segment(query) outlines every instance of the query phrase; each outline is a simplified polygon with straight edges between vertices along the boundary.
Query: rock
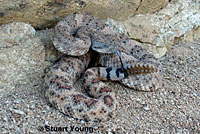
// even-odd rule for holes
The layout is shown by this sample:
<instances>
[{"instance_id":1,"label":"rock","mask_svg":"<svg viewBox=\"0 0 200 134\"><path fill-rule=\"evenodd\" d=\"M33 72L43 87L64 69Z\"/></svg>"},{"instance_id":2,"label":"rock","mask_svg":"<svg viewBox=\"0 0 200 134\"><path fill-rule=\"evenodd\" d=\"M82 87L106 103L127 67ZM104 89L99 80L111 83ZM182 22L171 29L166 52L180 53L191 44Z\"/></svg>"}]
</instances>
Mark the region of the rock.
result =
<instances>
[{"instance_id":1,"label":"rock","mask_svg":"<svg viewBox=\"0 0 200 134\"><path fill-rule=\"evenodd\" d=\"M105 1L99 0L65 0L67 1L59 0L34 0L36 1L28 0L14 0L16 1L10 0L0 1L0 25L8 23L12 21L21 21L29 23L36 28L42 28L47 27L53 24L62 18L62 17L72 13L77 12L85 14L93 15L102 19L109 18L107 17L117 20L124 20L128 17L140 13L151 13L156 11L164 7L168 2L168 0L133 0L135 1L127 0L109 0Z\"/></svg>"},{"instance_id":2,"label":"rock","mask_svg":"<svg viewBox=\"0 0 200 134\"><path fill-rule=\"evenodd\" d=\"M137 10L137 13L141 14L152 13L158 10L159 9L161 8L159 7L165 7L168 2L168 0L141 0L140 3L140 5Z\"/></svg>"},{"instance_id":3,"label":"rock","mask_svg":"<svg viewBox=\"0 0 200 134\"><path fill-rule=\"evenodd\" d=\"M184 35L181 37L180 36L180 41L178 42L192 42L192 41L200 39L200 25L199 27L188 32Z\"/></svg>"},{"instance_id":4,"label":"rock","mask_svg":"<svg viewBox=\"0 0 200 134\"><path fill-rule=\"evenodd\" d=\"M14 89L21 88L19 87L26 84L30 86L30 87L41 81L41 77L43 74L45 54L44 48L42 43L39 38L35 36L35 31L33 27L31 25L20 22L17 23L13 22L15 23L11 23L0 26L0 79L1 77L0 84L0 95L3 91L7 92Z\"/></svg>"},{"instance_id":5,"label":"rock","mask_svg":"<svg viewBox=\"0 0 200 134\"><path fill-rule=\"evenodd\" d=\"M159 37L158 35L156 39L157 41L157 45L160 46L165 46L173 44L176 39L179 38L185 34L200 26L200 13L199 9L200 5L200 2L196 0L192 1L188 0L188 1L179 0L175 3L172 3L168 5L165 9L161 10L158 14L154 14L152 20L157 27L159 27Z\"/></svg>"},{"instance_id":6,"label":"rock","mask_svg":"<svg viewBox=\"0 0 200 134\"><path fill-rule=\"evenodd\" d=\"M23 112L23 111L11 108L10 107L10 111L17 114L24 115L26 114Z\"/></svg>"},{"instance_id":7,"label":"rock","mask_svg":"<svg viewBox=\"0 0 200 134\"><path fill-rule=\"evenodd\" d=\"M153 22L151 22L151 16L149 15L137 15L135 16L130 18L125 21L119 22L119 24L123 25L127 31L129 35L129 37L135 40L138 40L145 43L156 44L156 43L155 39L158 34L159 27L153 25Z\"/></svg>"},{"instance_id":8,"label":"rock","mask_svg":"<svg viewBox=\"0 0 200 134\"><path fill-rule=\"evenodd\" d=\"M124 26L128 33L130 37L131 38L141 42L153 45L160 49L162 53L156 55L160 56L164 55L166 50L166 47L175 43L180 42L186 40L191 41L195 40L199 38L200 17L199 6L200 8L200 3L196 0L193 1L173 0L164 8L157 12L153 14L139 15L134 16L124 21L118 21L119 24Z\"/></svg>"},{"instance_id":9,"label":"rock","mask_svg":"<svg viewBox=\"0 0 200 134\"><path fill-rule=\"evenodd\" d=\"M144 106L143 109L147 111L151 110L150 109L148 106Z\"/></svg>"},{"instance_id":10,"label":"rock","mask_svg":"<svg viewBox=\"0 0 200 134\"><path fill-rule=\"evenodd\" d=\"M58 57L59 57L63 54L61 53L55 49L51 40L53 33L53 28L50 29L41 30L37 30L36 32L36 35L41 41L44 45L45 49L45 54L46 52L45 59L46 61L51 62L52 62L58 59Z\"/></svg>"},{"instance_id":11,"label":"rock","mask_svg":"<svg viewBox=\"0 0 200 134\"><path fill-rule=\"evenodd\" d=\"M124 24L122 24L119 22L115 21L111 19L106 19L105 22L106 23L111 26L118 32L126 35L127 36L128 36L134 40L135 44L137 44L141 46L152 54L157 58L159 58L163 56L167 51L167 48L165 47L157 47L156 45L152 45L151 41L153 42L154 40L147 41L149 40L147 39L153 39L152 36L153 38L156 34L155 35L153 34L154 32L156 29L156 27L151 27L151 29L149 24L145 24L146 21L144 20L139 19L136 17L134 17L135 21L136 22L136 20L139 24L140 21L143 25L144 26L143 29L144 30L146 29L147 32L145 33L141 33L139 32L142 27L138 27L131 24L138 24L136 23L133 23L133 20ZM136 34L138 30L138 32L137 37L141 37L139 38L133 37L132 32L129 31L135 31ZM144 39L141 42L140 38ZM129 28L130 29L126 29L128 25ZM129 27L129 25L130 25L132 26ZM152 34L148 34L151 33L153 33ZM150 36L152 37L147 37ZM146 35L143 35L144 34ZM142 38L143 37L145 38Z\"/></svg>"},{"instance_id":12,"label":"rock","mask_svg":"<svg viewBox=\"0 0 200 134\"><path fill-rule=\"evenodd\" d=\"M127 31L124 26L118 24L115 20L108 18L109 19L105 19L104 22L110 26L113 27L114 30L119 33L124 34L128 36L128 35Z\"/></svg>"},{"instance_id":13,"label":"rock","mask_svg":"<svg viewBox=\"0 0 200 134\"><path fill-rule=\"evenodd\" d=\"M167 50L167 48L165 47L158 47L154 45L147 43L142 43L143 48L144 48L152 54L157 58L160 58L166 54Z\"/></svg>"}]
</instances>

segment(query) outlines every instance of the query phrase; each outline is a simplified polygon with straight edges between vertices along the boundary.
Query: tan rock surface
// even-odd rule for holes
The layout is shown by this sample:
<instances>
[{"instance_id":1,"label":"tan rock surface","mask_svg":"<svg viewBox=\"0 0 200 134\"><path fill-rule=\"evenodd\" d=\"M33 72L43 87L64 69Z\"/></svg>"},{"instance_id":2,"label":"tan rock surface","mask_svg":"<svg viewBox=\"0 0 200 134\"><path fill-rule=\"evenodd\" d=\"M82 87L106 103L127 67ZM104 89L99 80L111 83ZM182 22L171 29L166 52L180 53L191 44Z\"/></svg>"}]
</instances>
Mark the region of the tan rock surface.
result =
<instances>
[{"instance_id":1,"label":"tan rock surface","mask_svg":"<svg viewBox=\"0 0 200 134\"><path fill-rule=\"evenodd\" d=\"M152 13L158 10L159 9L161 8L159 7L165 7L165 6L168 2L168 0L141 0L140 2L140 6L138 8L136 12L140 14L151 13Z\"/></svg>"},{"instance_id":2,"label":"tan rock surface","mask_svg":"<svg viewBox=\"0 0 200 134\"><path fill-rule=\"evenodd\" d=\"M181 37L180 37L179 41L185 42L189 42L200 39L200 26L196 28L197 29L192 30Z\"/></svg>"},{"instance_id":3,"label":"tan rock surface","mask_svg":"<svg viewBox=\"0 0 200 134\"><path fill-rule=\"evenodd\" d=\"M44 45L45 51L45 60L49 62L52 62L58 59L58 57L59 57L63 54L61 53L54 48L56 47L54 47L51 39L53 34L53 28L49 29L41 30L36 31L36 35L41 41Z\"/></svg>"},{"instance_id":4,"label":"tan rock surface","mask_svg":"<svg viewBox=\"0 0 200 134\"><path fill-rule=\"evenodd\" d=\"M156 46L157 51L158 52L154 51L156 56L160 57L163 56L166 52L166 47L175 43L185 41L192 41L197 40L200 38L199 34L200 20L200 2L197 0L192 1L188 0L174 0L169 3L166 7L153 14L139 15L134 16L124 21L119 21L119 24L124 26L128 33L130 37L131 38L146 44L148 45L150 44Z\"/></svg>"},{"instance_id":5,"label":"tan rock surface","mask_svg":"<svg viewBox=\"0 0 200 134\"><path fill-rule=\"evenodd\" d=\"M30 89L34 84L37 84L39 80L40 82L41 77L44 67L44 63L45 53L43 45L40 40L39 38L35 37L35 32L34 28L27 24L20 22L18 23L12 23L0 26L0 81L0 95L15 89L15 90L27 84L28 84Z\"/></svg>"},{"instance_id":6,"label":"tan rock surface","mask_svg":"<svg viewBox=\"0 0 200 134\"><path fill-rule=\"evenodd\" d=\"M0 0L0 25L5 24L12 21L20 21L28 23L32 25L37 28L42 28L47 27L51 25L62 18L62 17L75 12L92 15L104 19L109 17L116 20L124 20L128 17L133 15L137 13L149 13L154 12L165 6L168 0L133 0L135 1L129 0L109 0L105 1L101 0L72 0L68 1L58 0L33 0L35 1L29 0Z\"/></svg>"}]
</instances>

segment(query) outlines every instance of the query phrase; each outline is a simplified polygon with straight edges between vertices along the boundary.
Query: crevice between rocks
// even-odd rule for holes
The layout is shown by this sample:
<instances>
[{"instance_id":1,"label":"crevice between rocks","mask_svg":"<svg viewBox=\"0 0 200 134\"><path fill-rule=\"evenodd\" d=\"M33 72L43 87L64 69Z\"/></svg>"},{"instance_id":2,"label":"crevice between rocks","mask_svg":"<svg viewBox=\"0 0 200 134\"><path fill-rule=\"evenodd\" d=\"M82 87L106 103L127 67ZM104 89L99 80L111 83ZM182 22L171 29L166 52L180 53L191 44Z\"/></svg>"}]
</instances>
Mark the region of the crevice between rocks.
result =
<instances>
[{"instance_id":1,"label":"crevice between rocks","mask_svg":"<svg viewBox=\"0 0 200 134\"><path fill-rule=\"evenodd\" d=\"M140 0L140 2L137 8L136 7L135 13L137 13L139 9L142 4L143 0Z\"/></svg>"},{"instance_id":2,"label":"crevice between rocks","mask_svg":"<svg viewBox=\"0 0 200 134\"><path fill-rule=\"evenodd\" d=\"M130 37L131 39L143 44L143 43L150 44L155 46L157 45L150 42L144 42L139 39Z\"/></svg>"}]
</instances>

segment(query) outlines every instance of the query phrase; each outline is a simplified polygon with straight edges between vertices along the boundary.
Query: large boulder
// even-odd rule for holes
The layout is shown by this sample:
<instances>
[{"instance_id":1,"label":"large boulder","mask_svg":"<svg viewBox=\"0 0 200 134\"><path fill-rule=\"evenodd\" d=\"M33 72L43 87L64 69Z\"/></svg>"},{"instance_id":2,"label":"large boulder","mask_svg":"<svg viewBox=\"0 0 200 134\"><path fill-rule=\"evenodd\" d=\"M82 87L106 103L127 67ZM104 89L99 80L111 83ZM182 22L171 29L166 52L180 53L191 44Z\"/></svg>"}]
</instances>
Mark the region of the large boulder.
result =
<instances>
[{"instance_id":1,"label":"large boulder","mask_svg":"<svg viewBox=\"0 0 200 134\"><path fill-rule=\"evenodd\" d=\"M104 19L109 17L115 20L123 20L128 19L126 18L135 14L144 13L151 13L156 11L162 8L167 4L168 0L113 0L109 0L105 1L99 0L33 0L4 0L0 2L0 25L8 23L12 21L20 21L29 23L36 28L43 28L51 25L61 19L62 17L75 12L92 15Z\"/></svg>"},{"instance_id":2,"label":"large boulder","mask_svg":"<svg viewBox=\"0 0 200 134\"><path fill-rule=\"evenodd\" d=\"M160 57L164 55L165 54L167 50L166 48L171 45L179 42L191 41L198 40L200 37L200 11L199 6L200 8L200 3L197 1L193 1L187 0L189 1L179 0L172 0L166 7L153 14L149 14L137 15L129 18L129 19L122 21L119 22L119 24L123 25L127 31L129 35L129 37L133 39L141 42L145 44L147 48L152 48L153 52L156 57Z\"/></svg>"},{"instance_id":3,"label":"large boulder","mask_svg":"<svg viewBox=\"0 0 200 134\"><path fill-rule=\"evenodd\" d=\"M42 43L39 38L35 36L35 30L31 25L20 22L16 23L11 23L0 26L0 81L0 94L4 92L7 92L11 90L20 88L23 85L27 85L31 88L33 86L37 84L41 81L41 77L43 74L45 59L45 54L44 47Z\"/></svg>"}]
</instances>

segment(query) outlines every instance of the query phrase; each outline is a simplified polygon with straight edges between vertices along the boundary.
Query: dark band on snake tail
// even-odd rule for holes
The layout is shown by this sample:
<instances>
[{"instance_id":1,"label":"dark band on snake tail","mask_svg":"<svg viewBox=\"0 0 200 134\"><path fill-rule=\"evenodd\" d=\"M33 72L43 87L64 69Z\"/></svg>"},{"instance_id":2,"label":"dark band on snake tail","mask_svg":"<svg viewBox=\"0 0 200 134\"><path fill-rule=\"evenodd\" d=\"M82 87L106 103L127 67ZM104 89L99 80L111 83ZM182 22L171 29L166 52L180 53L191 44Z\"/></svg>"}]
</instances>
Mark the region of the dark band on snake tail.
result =
<instances>
[{"instance_id":1,"label":"dark band on snake tail","mask_svg":"<svg viewBox=\"0 0 200 134\"><path fill-rule=\"evenodd\" d=\"M112 69L111 66L110 68L106 68L107 76L106 77L109 81L111 77L110 78L110 73Z\"/></svg>"},{"instance_id":2,"label":"dark band on snake tail","mask_svg":"<svg viewBox=\"0 0 200 134\"><path fill-rule=\"evenodd\" d=\"M120 72L121 73L123 73L125 78L126 76L127 78L128 74L125 68L124 67L120 67L122 68L118 68L116 71L116 74L119 79Z\"/></svg>"},{"instance_id":3,"label":"dark band on snake tail","mask_svg":"<svg viewBox=\"0 0 200 134\"><path fill-rule=\"evenodd\" d=\"M123 78L128 76L128 74L125 69L121 67L122 68L113 69L115 68L109 67L110 68L106 68L106 76L107 80L115 80L117 76L117 79L121 79L123 73Z\"/></svg>"}]
</instances>

